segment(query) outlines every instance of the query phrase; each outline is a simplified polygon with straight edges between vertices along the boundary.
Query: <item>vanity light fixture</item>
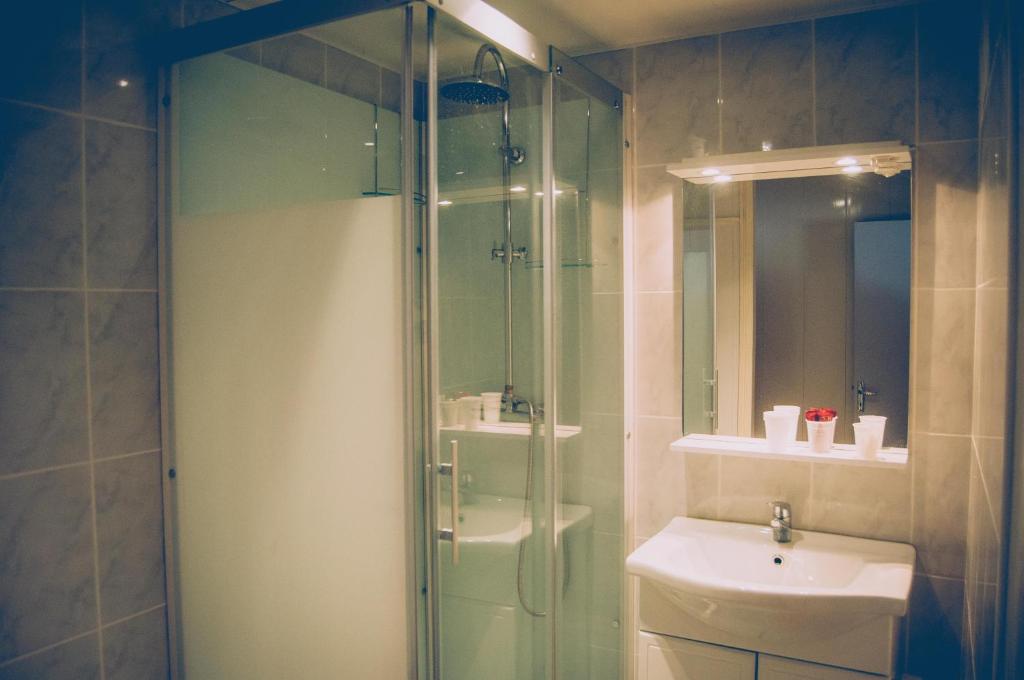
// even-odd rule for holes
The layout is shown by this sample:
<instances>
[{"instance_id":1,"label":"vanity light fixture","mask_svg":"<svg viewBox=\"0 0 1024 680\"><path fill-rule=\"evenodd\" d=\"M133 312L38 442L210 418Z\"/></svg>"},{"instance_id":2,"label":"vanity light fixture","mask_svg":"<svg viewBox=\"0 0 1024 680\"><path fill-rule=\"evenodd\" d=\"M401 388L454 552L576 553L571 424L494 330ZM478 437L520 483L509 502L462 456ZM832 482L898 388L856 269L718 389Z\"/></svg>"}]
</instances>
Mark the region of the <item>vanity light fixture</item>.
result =
<instances>
[{"instance_id":1,"label":"vanity light fixture","mask_svg":"<svg viewBox=\"0 0 1024 680\"><path fill-rule=\"evenodd\" d=\"M444 207L449 206L453 204L453 201L445 199L443 200L439 200L438 202L438 206Z\"/></svg>"},{"instance_id":2,"label":"vanity light fixture","mask_svg":"<svg viewBox=\"0 0 1024 680\"><path fill-rule=\"evenodd\" d=\"M669 173L696 184L707 184L715 182L772 179L872 172L888 178L912 167L910 147L899 142L886 142L838 145L760 151L695 158L666 166Z\"/></svg>"},{"instance_id":3,"label":"vanity light fixture","mask_svg":"<svg viewBox=\"0 0 1024 680\"><path fill-rule=\"evenodd\" d=\"M526 191L526 187L519 185L514 186L510 187L509 191L513 193L519 193L524 192Z\"/></svg>"}]
</instances>

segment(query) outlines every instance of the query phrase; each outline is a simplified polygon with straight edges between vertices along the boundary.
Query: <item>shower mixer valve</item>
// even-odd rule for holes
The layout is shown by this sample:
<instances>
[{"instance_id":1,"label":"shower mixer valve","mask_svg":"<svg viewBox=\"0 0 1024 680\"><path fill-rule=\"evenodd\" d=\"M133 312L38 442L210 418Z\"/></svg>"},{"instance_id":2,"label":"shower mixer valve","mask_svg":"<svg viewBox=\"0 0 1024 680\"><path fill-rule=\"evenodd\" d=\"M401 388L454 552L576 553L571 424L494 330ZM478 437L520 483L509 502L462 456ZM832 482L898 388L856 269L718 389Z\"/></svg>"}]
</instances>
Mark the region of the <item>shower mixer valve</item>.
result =
<instances>
[{"instance_id":1,"label":"shower mixer valve","mask_svg":"<svg viewBox=\"0 0 1024 680\"><path fill-rule=\"evenodd\" d=\"M513 247L511 250L511 260L520 259L525 259L529 250L525 247ZM500 247L497 246L492 249L491 254L492 260L496 259L504 261L506 254L505 246L504 245Z\"/></svg>"}]
</instances>

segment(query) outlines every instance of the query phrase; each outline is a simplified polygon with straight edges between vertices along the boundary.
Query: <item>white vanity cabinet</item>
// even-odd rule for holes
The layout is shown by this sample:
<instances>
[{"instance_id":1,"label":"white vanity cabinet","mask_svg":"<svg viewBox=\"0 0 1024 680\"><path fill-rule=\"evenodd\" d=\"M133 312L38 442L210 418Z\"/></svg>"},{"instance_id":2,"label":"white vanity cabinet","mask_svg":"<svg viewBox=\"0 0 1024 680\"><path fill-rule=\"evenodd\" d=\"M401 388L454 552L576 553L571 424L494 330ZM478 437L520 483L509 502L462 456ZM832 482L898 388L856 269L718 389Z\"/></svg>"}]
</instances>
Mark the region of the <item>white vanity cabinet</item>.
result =
<instances>
[{"instance_id":1,"label":"white vanity cabinet","mask_svg":"<svg viewBox=\"0 0 1024 680\"><path fill-rule=\"evenodd\" d=\"M757 680L881 680L882 676L828 666L772 656L761 653L758 657L758 665Z\"/></svg>"},{"instance_id":2,"label":"white vanity cabinet","mask_svg":"<svg viewBox=\"0 0 1024 680\"><path fill-rule=\"evenodd\" d=\"M880 680L886 676L865 673L700 642L640 631L638 639L638 680Z\"/></svg>"},{"instance_id":3,"label":"white vanity cabinet","mask_svg":"<svg viewBox=\"0 0 1024 680\"><path fill-rule=\"evenodd\" d=\"M641 680L754 680L756 671L756 653L640 631L638 649L639 660L638 675Z\"/></svg>"}]
</instances>

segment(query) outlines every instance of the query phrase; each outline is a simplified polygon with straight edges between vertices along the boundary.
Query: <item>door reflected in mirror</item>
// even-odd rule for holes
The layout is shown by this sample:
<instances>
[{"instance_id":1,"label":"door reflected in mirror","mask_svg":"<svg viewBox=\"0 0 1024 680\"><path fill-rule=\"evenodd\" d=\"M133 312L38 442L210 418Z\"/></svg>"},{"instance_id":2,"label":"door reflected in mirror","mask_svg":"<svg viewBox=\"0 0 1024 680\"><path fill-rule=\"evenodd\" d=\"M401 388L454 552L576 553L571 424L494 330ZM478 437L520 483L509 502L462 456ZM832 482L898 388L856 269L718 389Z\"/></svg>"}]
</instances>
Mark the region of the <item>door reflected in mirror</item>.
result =
<instances>
[{"instance_id":1,"label":"door reflected in mirror","mask_svg":"<svg viewBox=\"0 0 1024 680\"><path fill-rule=\"evenodd\" d=\"M911 172L888 177L870 173L704 184L683 183L683 432L764 437L763 412L780 403L837 410L835 443L853 443L853 424L863 415L886 415L884 446L906 447L909 379L911 236Z\"/></svg>"}]
</instances>

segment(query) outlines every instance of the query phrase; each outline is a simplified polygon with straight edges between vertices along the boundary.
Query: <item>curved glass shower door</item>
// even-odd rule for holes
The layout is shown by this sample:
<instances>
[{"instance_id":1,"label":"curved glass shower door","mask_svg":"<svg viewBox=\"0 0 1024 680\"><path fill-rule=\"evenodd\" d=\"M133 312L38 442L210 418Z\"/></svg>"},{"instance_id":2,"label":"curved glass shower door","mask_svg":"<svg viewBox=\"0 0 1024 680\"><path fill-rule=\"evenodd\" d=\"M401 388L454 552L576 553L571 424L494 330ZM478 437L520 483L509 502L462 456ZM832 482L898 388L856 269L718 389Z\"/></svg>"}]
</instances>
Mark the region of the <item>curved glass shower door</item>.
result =
<instances>
[{"instance_id":1,"label":"curved glass shower door","mask_svg":"<svg viewBox=\"0 0 1024 680\"><path fill-rule=\"evenodd\" d=\"M434 317L439 432L435 446L442 465L457 461L435 486L437 526L449 531L438 544L435 580L439 647L435 667L443 680L508 680L545 677L546 649L544 518L543 305L540 260L542 253L542 86L546 76L449 17L438 14L435 32L437 83L437 214Z\"/></svg>"},{"instance_id":2,"label":"curved glass shower door","mask_svg":"<svg viewBox=\"0 0 1024 680\"><path fill-rule=\"evenodd\" d=\"M404 504L408 495L404 432L403 214L399 124L405 9L401 8L349 19L178 63L173 71L172 214L167 236L170 429L173 444L174 610L172 641L177 641L176 676L194 680L244 680L292 678L407 678L415 644L410 571L416 561Z\"/></svg>"}]
</instances>

